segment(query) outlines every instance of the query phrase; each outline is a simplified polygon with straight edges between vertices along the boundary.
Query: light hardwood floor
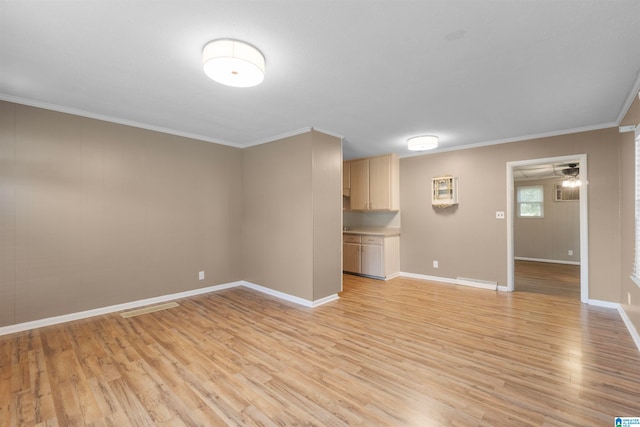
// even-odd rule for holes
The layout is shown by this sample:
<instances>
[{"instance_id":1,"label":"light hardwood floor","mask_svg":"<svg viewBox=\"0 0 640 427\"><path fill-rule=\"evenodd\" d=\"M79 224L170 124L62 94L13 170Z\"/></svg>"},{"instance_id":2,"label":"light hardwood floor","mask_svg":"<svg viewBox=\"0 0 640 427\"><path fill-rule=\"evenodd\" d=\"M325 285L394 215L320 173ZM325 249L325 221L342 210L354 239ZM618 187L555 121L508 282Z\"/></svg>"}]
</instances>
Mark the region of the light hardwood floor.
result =
<instances>
[{"instance_id":1,"label":"light hardwood floor","mask_svg":"<svg viewBox=\"0 0 640 427\"><path fill-rule=\"evenodd\" d=\"M580 300L580 265L575 265L548 263L544 263L528 261L516 260L514 272L515 278L515 290L519 292L528 292L540 294L545 294L565 298Z\"/></svg>"},{"instance_id":2,"label":"light hardwood floor","mask_svg":"<svg viewBox=\"0 0 640 427\"><path fill-rule=\"evenodd\" d=\"M0 337L0 426L76 426L222 425L415 426L611 426L615 416L640 416L640 355L616 310L581 305L577 299L541 293L524 292L504 293L403 278L385 282L345 275L341 299L314 309L302 308L241 287L178 301L181 306L126 319L113 314Z\"/></svg>"}]
</instances>

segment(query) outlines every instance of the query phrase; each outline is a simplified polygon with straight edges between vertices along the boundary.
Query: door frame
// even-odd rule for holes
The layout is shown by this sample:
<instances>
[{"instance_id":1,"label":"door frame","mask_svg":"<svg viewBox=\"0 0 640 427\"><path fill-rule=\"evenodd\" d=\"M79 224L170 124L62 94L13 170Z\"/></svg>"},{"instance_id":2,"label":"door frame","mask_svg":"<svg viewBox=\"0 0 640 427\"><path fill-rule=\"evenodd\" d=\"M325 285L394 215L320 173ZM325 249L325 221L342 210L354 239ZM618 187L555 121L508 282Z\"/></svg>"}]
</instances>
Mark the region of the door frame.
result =
<instances>
[{"instance_id":1,"label":"door frame","mask_svg":"<svg viewBox=\"0 0 640 427\"><path fill-rule=\"evenodd\" d=\"M513 171L515 167L541 164L556 163L567 163L574 162L579 163L580 171L580 180L582 184L580 187L580 205L579 209L580 213L580 299L582 303L588 303L589 299L588 226L588 191L587 154L577 154L565 156L534 159L506 162L507 188L507 204L506 208L507 220L507 285L506 290L512 292L515 288L514 270L515 266L514 243L514 214L515 210L514 203L514 178Z\"/></svg>"}]
</instances>

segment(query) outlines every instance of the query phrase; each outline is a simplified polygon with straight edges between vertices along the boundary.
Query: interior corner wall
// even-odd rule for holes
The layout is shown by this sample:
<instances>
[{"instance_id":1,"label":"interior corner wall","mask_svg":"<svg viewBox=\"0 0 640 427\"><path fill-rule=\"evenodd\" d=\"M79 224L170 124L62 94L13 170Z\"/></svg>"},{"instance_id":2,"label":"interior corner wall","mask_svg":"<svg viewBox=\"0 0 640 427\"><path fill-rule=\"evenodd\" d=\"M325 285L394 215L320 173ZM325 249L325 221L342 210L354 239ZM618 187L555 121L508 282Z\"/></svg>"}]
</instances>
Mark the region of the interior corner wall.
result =
<instances>
[{"instance_id":1,"label":"interior corner wall","mask_svg":"<svg viewBox=\"0 0 640 427\"><path fill-rule=\"evenodd\" d=\"M620 190L619 180L620 154L620 140L617 128L606 129L490 146L404 158L400 159L402 232L401 245L401 271L411 273L448 278L458 277L494 281L503 286L507 286L507 221L495 219L495 211L506 211L506 162L583 154L587 154L589 204L588 208L589 256L589 299L620 302ZM459 206L437 210L431 206L430 184L432 177L448 174L459 177ZM433 269L432 260L439 260L439 269Z\"/></svg>"},{"instance_id":2,"label":"interior corner wall","mask_svg":"<svg viewBox=\"0 0 640 427\"><path fill-rule=\"evenodd\" d=\"M514 232L514 257L559 262L580 262L580 200L570 201L556 201L554 197L555 187L562 184L562 178L554 178L552 179L519 181L515 183L514 206L514 216L513 220ZM542 186L544 195L543 206L543 218L517 218L517 188L525 186ZM573 254L568 255L570 249Z\"/></svg>"},{"instance_id":3,"label":"interior corner wall","mask_svg":"<svg viewBox=\"0 0 640 427\"><path fill-rule=\"evenodd\" d=\"M310 132L243 149L243 274L246 281L310 301L315 300L340 292L341 283L341 140L315 131Z\"/></svg>"},{"instance_id":4,"label":"interior corner wall","mask_svg":"<svg viewBox=\"0 0 640 427\"><path fill-rule=\"evenodd\" d=\"M640 333L640 287L630 278L633 268L635 249L635 160L636 156L635 147L635 137L634 132L620 134L621 146L620 161L621 165L619 174L622 195L621 212L621 227L620 252L623 256L621 258L621 291L620 302L624 311L636 330ZM640 101L637 96L622 122L622 126L629 125L640 126Z\"/></svg>"},{"instance_id":5,"label":"interior corner wall","mask_svg":"<svg viewBox=\"0 0 640 427\"><path fill-rule=\"evenodd\" d=\"M240 239L242 199L241 150L234 148L6 102L0 102L0 326L20 323L241 280ZM198 281L198 271L205 271L205 281Z\"/></svg>"},{"instance_id":6,"label":"interior corner wall","mask_svg":"<svg viewBox=\"0 0 640 427\"><path fill-rule=\"evenodd\" d=\"M276 141L243 149L243 218L242 243L243 277L246 281L307 300L313 300L313 220L311 159L312 155L312 133L305 133Z\"/></svg>"}]
</instances>

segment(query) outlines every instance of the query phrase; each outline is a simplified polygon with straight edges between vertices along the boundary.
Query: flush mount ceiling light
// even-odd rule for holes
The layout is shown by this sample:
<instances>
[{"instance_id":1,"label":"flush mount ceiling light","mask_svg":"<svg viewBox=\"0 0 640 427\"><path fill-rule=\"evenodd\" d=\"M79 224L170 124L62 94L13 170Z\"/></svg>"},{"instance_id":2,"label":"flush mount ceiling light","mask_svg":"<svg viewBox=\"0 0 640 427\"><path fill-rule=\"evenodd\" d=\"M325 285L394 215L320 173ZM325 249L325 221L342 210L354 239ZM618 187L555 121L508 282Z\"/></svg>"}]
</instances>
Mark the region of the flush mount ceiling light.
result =
<instances>
[{"instance_id":1,"label":"flush mount ceiling light","mask_svg":"<svg viewBox=\"0 0 640 427\"><path fill-rule=\"evenodd\" d=\"M425 135L423 136L419 136L413 137L408 139L408 149L412 151L422 151L434 149L438 147L438 137L431 135Z\"/></svg>"},{"instance_id":2,"label":"flush mount ceiling light","mask_svg":"<svg viewBox=\"0 0 640 427\"><path fill-rule=\"evenodd\" d=\"M228 86L239 87L249 87L258 85L263 81L265 70L265 61L264 57L260 51L254 47L248 44L237 40L227 39L220 39L209 42L205 45L202 52L202 59L203 69L206 75L213 80Z\"/></svg>"}]
</instances>

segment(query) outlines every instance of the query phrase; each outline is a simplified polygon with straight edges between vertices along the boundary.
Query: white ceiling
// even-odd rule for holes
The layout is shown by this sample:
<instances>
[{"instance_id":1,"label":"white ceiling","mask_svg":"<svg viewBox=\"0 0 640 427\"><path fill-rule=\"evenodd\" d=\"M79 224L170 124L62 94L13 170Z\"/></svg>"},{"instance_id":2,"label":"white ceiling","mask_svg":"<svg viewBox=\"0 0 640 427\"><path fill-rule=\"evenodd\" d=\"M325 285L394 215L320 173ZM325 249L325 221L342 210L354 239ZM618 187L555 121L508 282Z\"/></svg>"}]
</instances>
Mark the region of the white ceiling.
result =
<instances>
[{"instance_id":1,"label":"white ceiling","mask_svg":"<svg viewBox=\"0 0 640 427\"><path fill-rule=\"evenodd\" d=\"M312 127L343 136L345 159L392 152L407 156L406 139L416 134L440 135L440 151L618 125L640 86L640 0L584 0L522 1L517 0L367 1L118 1L110 0L56 1L0 0L0 99L67 111L240 147L249 146ZM229 88L209 80L201 70L201 49L210 39L236 38L257 46L266 55L267 71L263 84L253 88Z\"/></svg>"}]
</instances>

